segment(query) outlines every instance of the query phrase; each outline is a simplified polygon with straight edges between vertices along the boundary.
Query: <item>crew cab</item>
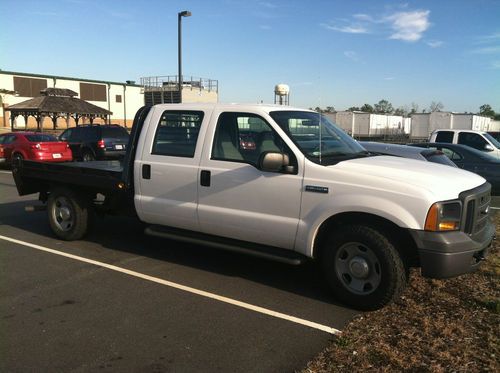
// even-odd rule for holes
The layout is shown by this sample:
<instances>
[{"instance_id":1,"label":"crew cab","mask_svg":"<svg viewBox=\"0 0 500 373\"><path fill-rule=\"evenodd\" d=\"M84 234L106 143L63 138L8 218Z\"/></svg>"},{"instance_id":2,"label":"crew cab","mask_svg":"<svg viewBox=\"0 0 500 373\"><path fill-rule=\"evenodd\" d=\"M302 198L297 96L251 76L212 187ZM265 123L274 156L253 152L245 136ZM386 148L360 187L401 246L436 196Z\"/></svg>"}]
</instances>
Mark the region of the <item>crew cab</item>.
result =
<instances>
[{"instance_id":1,"label":"crew cab","mask_svg":"<svg viewBox=\"0 0 500 373\"><path fill-rule=\"evenodd\" d=\"M293 264L313 259L317 261L336 299L360 309L377 309L398 297L407 284L409 267L420 266L424 276L435 278L453 277L475 270L486 255L494 235L494 227L489 217L490 185L480 176L449 166L387 156L373 156L324 116L313 111L275 105L164 104L140 109L136 115L124 161L81 162L55 164L20 161L14 166L13 173L19 194L39 193L39 199L47 205L49 223L55 235L64 240L76 240L84 237L94 213L133 213L147 225L146 234L191 242L254 255Z\"/></svg>"},{"instance_id":2,"label":"crew cab","mask_svg":"<svg viewBox=\"0 0 500 373\"><path fill-rule=\"evenodd\" d=\"M430 137L429 142L460 144L485 152L494 157L500 159L500 142L489 133L484 131L449 129L440 129L433 131Z\"/></svg>"}]
</instances>

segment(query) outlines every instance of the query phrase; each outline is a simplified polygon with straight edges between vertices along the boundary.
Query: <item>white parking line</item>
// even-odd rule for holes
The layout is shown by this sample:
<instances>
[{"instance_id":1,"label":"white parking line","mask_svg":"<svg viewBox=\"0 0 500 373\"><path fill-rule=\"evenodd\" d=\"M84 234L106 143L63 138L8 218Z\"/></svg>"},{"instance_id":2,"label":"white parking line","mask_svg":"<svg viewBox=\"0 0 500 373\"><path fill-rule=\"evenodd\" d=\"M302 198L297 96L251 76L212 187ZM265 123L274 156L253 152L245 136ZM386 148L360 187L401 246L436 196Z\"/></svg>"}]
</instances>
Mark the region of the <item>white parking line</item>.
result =
<instances>
[{"instance_id":1,"label":"white parking line","mask_svg":"<svg viewBox=\"0 0 500 373\"><path fill-rule=\"evenodd\" d=\"M0 173L5 174L13 174L11 173L13 172L9 171L0 170Z\"/></svg>"},{"instance_id":2,"label":"white parking line","mask_svg":"<svg viewBox=\"0 0 500 373\"><path fill-rule=\"evenodd\" d=\"M208 292L147 275L116 266L67 253L55 250L38 245L22 241L5 236L0 235L0 239L32 248L38 250L80 261L139 278L201 296L229 304L263 314L285 320L336 335L340 335L341 331L337 329L324 325L278 312L236 300Z\"/></svg>"}]
</instances>

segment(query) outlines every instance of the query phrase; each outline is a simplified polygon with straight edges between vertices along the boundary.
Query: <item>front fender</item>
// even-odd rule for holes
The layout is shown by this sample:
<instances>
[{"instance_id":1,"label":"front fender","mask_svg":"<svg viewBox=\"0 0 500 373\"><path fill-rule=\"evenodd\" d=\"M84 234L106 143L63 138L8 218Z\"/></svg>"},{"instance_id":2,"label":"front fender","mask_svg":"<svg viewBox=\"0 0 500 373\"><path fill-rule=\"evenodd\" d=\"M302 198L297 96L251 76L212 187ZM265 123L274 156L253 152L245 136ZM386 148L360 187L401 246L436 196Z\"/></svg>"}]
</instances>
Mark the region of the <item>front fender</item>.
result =
<instances>
[{"instance_id":1,"label":"front fender","mask_svg":"<svg viewBox=\"0 0 500 373\"><path fill-rule=\"evenodd\" d=\"M387 220L402 228L418 229L422 229L430 205L427 201L417 200L405 200L404 204L400 203L396 200L366 195L343 195L341 199L331 199L320 204L318 204L300 219L298 230L295 250L309 257L313 256L314 243L320 227L326 220L334 216L347 212L371 214Z\"/></svg>"}]
</instances>

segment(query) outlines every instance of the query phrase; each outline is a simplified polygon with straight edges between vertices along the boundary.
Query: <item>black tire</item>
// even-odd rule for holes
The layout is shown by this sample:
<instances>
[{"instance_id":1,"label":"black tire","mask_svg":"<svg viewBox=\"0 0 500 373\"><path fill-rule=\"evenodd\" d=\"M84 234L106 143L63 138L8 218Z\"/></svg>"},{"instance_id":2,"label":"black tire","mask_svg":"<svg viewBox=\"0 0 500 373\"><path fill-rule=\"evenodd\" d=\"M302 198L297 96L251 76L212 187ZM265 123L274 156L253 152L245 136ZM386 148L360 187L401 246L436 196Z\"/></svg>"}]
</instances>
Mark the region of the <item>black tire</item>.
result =
<instances>
[{"instance_id":1,"label":"black tire","mask_svg":"<svg viewBox=\"0 0 500 373\"><path fill-rule=\"evenodd\" d=\"M87 162L96 160L94 155L91 151L87 150L84 150L82 153L82 161Z\"/></svg>"},{"instance_id":2,"label":"black tire","mask_svg":"<svg viewBox=\"0 0 500 373\"><path fill-rule=\"evenodd\" d=\"M320 259L323 272L332 291L341 302L360 310L376 310L399 298L407 283L407 272L404 264L398 252L388 238L381 232L373 228L362 225L350 225L340 227L329 235L323 245Z\"/></svg>"},{"instance_id":3,"label":"black tire","mask_svg":"<svg viewBox=\"0 0 500 373\"><path fill-rule=\"evenodd\" d=\"M75 191L63 187L57 188L51 191L48 200L48 217L50 226L55 235L61 239L69 241L77 240L83 237L87 232L91 222L92 215L92 209L89 200L82 195Z\"/></svg>"},{"instance_id":4,"label":"black tire","mask_svg":"<svg viewBox=\"0 0 500 373\"><path fill-rule=\"evenodd\" d=\"M12 165L18 165L24 158L22 154L17 152L13 154L11 160Z\"/></svg>"}]
</instances>

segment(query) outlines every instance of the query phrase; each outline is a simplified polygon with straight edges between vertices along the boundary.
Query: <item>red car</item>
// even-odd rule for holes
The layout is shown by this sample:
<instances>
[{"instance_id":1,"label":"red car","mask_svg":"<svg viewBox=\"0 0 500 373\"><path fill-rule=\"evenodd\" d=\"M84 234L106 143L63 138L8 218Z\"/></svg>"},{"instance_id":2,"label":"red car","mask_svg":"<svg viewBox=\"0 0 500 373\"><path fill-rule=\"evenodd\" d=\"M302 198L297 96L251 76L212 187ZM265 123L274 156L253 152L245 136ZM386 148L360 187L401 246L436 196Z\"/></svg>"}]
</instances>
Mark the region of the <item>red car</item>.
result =
<instances>
[{"instance_id":1,"label":"red car","mask_svg":"<svg viewBox=\"0 0 500 373\"><path fill-rule=\"evenodd\" d=\"M67 142L60 141L53 135L36 132L16 132L14 133L8 133L0 135L0 163L11 163L16 159L25 159L50 162L72 161L72 153Z\"/></svg>"}]
</instances>

